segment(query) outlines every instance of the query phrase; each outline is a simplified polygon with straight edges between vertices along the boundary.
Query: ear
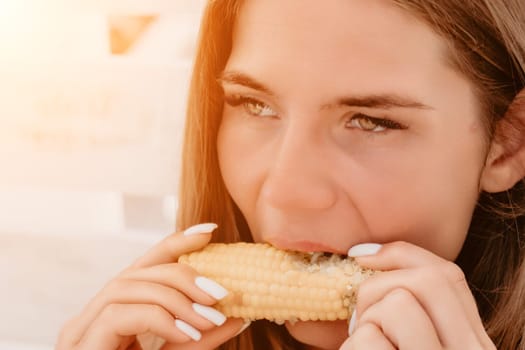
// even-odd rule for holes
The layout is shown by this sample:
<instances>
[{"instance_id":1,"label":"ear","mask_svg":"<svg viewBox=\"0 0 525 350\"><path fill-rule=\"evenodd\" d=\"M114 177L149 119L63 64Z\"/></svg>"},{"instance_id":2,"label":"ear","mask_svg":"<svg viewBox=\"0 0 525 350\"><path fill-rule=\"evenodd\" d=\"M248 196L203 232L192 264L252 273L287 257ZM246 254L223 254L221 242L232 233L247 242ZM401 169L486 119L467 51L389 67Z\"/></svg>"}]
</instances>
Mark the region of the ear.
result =
<instances>
[{"instance_id":1,"label":"ear","mask_svg":"<svg viewBox=\"0 0 525 350\"><path fill-rule=\"evenodd\" d=\"M514 185L525 177L525 88L516 97L510 106L503 119L499 121L496 127L495 134L490 146L484 169L481 175L480 185L482 190L493 193L505 191L513 187Z\"/></svg>"}]
</instances>

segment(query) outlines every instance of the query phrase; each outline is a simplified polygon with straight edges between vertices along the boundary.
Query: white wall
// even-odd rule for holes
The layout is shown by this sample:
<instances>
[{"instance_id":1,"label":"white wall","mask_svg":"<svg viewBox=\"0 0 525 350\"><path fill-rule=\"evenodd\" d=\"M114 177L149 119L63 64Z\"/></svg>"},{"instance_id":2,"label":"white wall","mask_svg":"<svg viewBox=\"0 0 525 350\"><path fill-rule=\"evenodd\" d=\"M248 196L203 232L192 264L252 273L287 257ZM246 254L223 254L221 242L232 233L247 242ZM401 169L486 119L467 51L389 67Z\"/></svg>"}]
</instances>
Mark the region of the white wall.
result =
<instances>
[{"instance_id":1,"label":"white wall","mask_svg":"<svg viewBox=\"0 0 525 350\"><path fill-rule=\"evenodd\" d=\"M185 103L194 47L203 0L140 0L132 1L0 0L0 275L2 279L0 286L0 349L44 350L53 348L57 332L63 322L74 314L112 276L173 229ZM108 15L157 15L156 20L139 39L127 55L117 56L109 54Z\"/></svg>"}]
</instances>

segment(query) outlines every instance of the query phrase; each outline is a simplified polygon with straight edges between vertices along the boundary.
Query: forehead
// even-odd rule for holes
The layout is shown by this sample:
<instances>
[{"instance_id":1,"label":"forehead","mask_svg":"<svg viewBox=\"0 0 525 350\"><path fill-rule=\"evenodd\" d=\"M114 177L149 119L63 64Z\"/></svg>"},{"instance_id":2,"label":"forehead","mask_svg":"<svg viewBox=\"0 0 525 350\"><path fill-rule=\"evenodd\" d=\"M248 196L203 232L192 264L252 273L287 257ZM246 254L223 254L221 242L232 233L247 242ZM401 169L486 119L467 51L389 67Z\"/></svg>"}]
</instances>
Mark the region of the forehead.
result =
<instances>
[{"instance_id":1,"label":"forehead","mask_svg":"<svg viewBox=\"0 0 525 350\"><path fill-rule=\"evenodd\" d=\"M246 73L269 86L279 95L289 98L313 103L320 103L337 95L367 95L396 93L410 96L444 113L459 114L479 109L472 82L450 63L447 43L427 24L411 13L388 0L245 0L234 27L232 51L225 69ZM466 111L452 110L452 106L459 106Z\"/></svg>"},{"instance_id":2,"label":"forehead","mask_svg":"<svg viewBox=\"0 0 525 350\"><path fill-rule=\"evenodd\" d=\"M243 4L235 28L234 39L240 45L244 46L255 40L273 38L264 48L271 49L273 44L284 41L293 47L318 45L320 49L330 47L333 51L335 43L342 48L352 46L355 50L370 49L374 47L381 50L394 50L400 47L410 50L423 46L428 52L430 57L443 52L444 46L441 40L429 27L406 10L387 0L261 0L245 0Z\"/></svg>"},{"instance_id":3,"label":"forehead","mask_svg":"<svg viewBox=\"0 0 525 350\"><path fill-rule=\"evenodd\" d=\"M446 46L443 40L427 25L405 10L386 0L246 0L241 8L235 27L232 53L230 59L230 64L254 65L249 71L263 69L261 64L290 69L299 68L313 75L336 69L346 72L356 78L371 71L375 74L390 74L395 71L398 75L425 74L430 70L446 68Z\"/></svg>"}]
</instances>

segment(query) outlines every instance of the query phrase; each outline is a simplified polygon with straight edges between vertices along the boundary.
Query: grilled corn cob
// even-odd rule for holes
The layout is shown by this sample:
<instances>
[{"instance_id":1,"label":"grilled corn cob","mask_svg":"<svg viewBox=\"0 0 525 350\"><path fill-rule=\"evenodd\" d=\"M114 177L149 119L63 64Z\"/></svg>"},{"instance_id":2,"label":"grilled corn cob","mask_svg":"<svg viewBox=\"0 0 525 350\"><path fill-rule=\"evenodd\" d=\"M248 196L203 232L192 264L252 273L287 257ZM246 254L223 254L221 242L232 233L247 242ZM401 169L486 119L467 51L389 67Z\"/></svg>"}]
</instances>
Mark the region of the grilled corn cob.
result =
<instances>
[{"instance_id":1,"label":"grilled corn cob","mask_svg":"<svg viewBox=\"0 0 525 350\"><path fill-rule=\"evenodd\" d=\"M333 255L328 256L322 253L305 253L279 250L267 244L242 242L230 244L210 244L202 250L181 256L178 262L188 264L205 277L212 278L230 291L229 295L217 303L217 309L229 317L237 317L249 320L266 319L280 324L286 321L304 321L349 319L355 305L357 286L374 272L362 269L351 259Z\"/></svg>"}]
</instances>

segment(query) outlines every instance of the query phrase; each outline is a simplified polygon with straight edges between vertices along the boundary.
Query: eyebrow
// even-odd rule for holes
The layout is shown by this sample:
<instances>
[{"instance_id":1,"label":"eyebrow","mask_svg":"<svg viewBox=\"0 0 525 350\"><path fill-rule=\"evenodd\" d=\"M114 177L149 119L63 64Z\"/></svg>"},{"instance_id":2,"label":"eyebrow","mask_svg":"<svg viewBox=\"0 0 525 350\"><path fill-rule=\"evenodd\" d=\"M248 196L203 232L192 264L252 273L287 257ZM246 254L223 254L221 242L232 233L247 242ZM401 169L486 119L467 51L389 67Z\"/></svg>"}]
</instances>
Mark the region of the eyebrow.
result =
<instances>
[{"instance_id":1,"label":"eyebrow","mask_svg":"<svg viewBox=\"0 0 525 350\"><path fill-rule=\"evenodd\" d=\"M331 109L335 107L346 106L352 107L375 108L385 109L398 108L406 108L432 110L433 108L412 98L394 94L374 94L370 95L342 97L337 99L335 103L324 104L320 109ZM246 74L234 71L222 72L217 80L221 83L226 83L244 86L272 96L276 95L266 86L262 83L247 75Z\"/></svg>"},{"instance_id":2,"label":"eyebrow","mask_svg":"<svg viewBox=\"0 0 525 350\"><path fill-rule=\"evenodd\" d=\"M230 71L228 72L222 72L218 79L219 82L245 86L246 87L259 91L271 96L274 96L274 94L268 87L247 75L239 72Z\"/></svg>"},{"instance_id":3,"label":"eyebrow","mask_svg":"<svg viewBox=\"0 0 525 350\"><path fill-rule=\"evenodd\" d=\"M433 108L411 98L393 94L379 94L377 95L358 96L339 98L335 104L327 104L322 106L322 109L329 109L338 106L343 106L371 108L391 109L392 108L408 108L415 109L432 110Z\"/></svg>"}]
</instances>

